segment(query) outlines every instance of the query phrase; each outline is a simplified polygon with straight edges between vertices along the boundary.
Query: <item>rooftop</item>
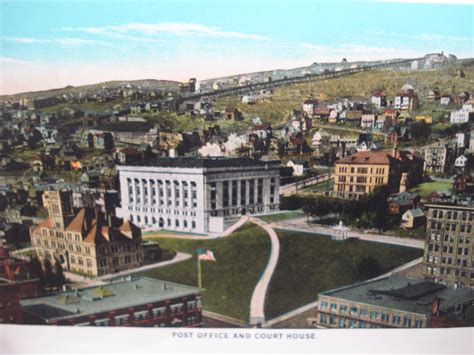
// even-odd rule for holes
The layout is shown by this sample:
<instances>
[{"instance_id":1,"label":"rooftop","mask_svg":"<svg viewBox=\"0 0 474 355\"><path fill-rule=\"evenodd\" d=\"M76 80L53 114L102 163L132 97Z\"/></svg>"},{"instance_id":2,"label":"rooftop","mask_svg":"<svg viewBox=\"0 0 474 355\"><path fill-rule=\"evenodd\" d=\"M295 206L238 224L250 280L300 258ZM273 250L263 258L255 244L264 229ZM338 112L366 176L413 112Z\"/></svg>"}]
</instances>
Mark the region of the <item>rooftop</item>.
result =
<instances>
[{"instance_id":1,"label":"rooftop","mask_svg":"<svg viewBox=\"0 0 474 355\"><path fill-rule=\"evenodd\" d=\"M97 286L63 292L48 296L22 300L21 305L23 309L40 316L44 319L55 319L73 315L82 316L145 304L167 300L193 294L200 292L198 288L165 281L144 277L130 277L101 286Z\"/></svg>"},{"instance_id":2,"label":"rooftop","mask_svg":"<svg viewBox=\"0 0 474 355\"><path fill-rule=\"evenodd\" d=\"M442 311L455 305L474 301L474 290L464 289L456 289L422 279L416 279L399 276L393 276L377 280L360 283L321 293L320 295L328 296L348 301L420 314L430 314L433 300L438 297L441 301L440 306Z\"/></svg>"},{"instance_id":3,"label":"rooftop","mask_svg":"<svg viewBox=\"0 0 474 355\"><path fill-rule=\"evenodd\" d=\"M197 158L189 157L178 157L176 158L156 158L145 161L134 163L131 165L138 166L165 167L178 168L216 168L239 167L260 166L264 166L268 164L279 164L279 161L264 161L247 157L234 158L216 157Z\"/></svg>"}]
</instances>

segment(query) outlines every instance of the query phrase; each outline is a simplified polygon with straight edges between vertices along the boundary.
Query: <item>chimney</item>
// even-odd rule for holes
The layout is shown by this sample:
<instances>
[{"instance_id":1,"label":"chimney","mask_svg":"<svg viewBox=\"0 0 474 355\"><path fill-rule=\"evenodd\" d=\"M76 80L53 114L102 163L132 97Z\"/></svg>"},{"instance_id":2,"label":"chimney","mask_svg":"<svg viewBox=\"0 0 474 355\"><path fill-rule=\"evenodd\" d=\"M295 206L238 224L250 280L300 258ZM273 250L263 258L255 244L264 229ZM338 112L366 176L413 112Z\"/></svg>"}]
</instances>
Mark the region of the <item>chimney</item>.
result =
<instances>
[{"instance_id":1,"label":"chimney","mask_svg":"<svg viewBox=\"0 0 474 355\"><path fill-rule=\"evenodd\" d=\"M392 150L392 155L395 159L397 157L398 153L398 149L396 144L395 144Z\"/></svg>"},{"instance_id":2,"label":"chimney","mask_svg":"<svg viewBox=\"0 0 474 355\"><path fill-rule=\"evenodd\" d=\"M432 315L438 316L439 315L440 305L441 299L437 297L435 297L432 302L432 304L431 311Z\"/></svg>"}]
</instances>

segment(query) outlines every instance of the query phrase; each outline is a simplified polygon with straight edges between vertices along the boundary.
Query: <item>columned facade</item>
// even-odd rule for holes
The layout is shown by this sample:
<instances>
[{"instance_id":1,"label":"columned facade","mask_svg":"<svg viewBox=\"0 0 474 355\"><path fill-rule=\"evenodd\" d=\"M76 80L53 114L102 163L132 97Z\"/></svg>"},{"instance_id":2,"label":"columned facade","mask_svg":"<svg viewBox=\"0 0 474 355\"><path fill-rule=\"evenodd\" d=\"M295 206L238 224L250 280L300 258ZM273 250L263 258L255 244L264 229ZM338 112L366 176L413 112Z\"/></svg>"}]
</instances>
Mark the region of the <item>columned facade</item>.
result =
<instances>
[{"instance_id":1,"label":"columned facade","mask_svg":"<svg viewBox=\"0 0 474 355\"><path fill-rule=\"evenodd\" d=\"M153 230L163 229L195 233L222 232L228 224L245 214L262 213L279 209L279 161L264 162L249 158L204 158L200 159L182 158L158 158L147 166L119 166L122 203L119 213L122 217L126 217L142 228Z\"/></svg>"}]
</instances>

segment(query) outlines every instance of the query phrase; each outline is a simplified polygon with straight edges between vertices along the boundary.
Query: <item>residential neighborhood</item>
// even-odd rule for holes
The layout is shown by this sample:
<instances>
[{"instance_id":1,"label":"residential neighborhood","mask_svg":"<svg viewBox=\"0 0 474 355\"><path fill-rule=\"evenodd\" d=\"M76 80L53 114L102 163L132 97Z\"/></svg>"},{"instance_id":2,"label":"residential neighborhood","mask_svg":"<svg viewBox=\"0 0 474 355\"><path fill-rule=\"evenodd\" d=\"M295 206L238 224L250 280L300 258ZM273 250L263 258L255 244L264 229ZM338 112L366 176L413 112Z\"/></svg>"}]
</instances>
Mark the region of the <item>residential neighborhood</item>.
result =
<instances>
[{"instance_id":1,"label":"residential neighborhood","mask_svg":"<svg viewBox=\"0 0 474 355\"><path fill-rule=\"evenodd\" d=\"M473 39L446 33L436 35L369 30L371 45L342 44L353 33L343 32L337 43L315 44L303 33L306 26L321 26L318 16L309 18L299 10L301 33L294 34L296 23L285 14L263 31L263 24L234 28L229 11L216 13L215 26L168 21L155 24L135 21L92 27L67 26L54 20L43 38L4 35L7 62L27 66L30 60L13 58L29 52L14 46L37 47L38 64L52 53L38 49L52 45L71 62L56 69L62 78L42 73L40 86L32 86L37 74L26 70L15 87L9 80L0 97L0 326L39 326L32 329L91 329L95 327L171 328L174 334L206 334L217 329L252 329L266 335L281 329L319 334L336 329L474 328L474 58L461 47ZM365 27L381 19L410 29L413 20L374 10L378 17L363 22ZM176 17L210 13L218 10L189 3ZM72 71L68 66L91 55L101 59ZM438 44L401 51L402 45L411 40ZM277 39L275 26L282 28L300 41ZM339 10L330 13L334 33L340 33ZM257 1L255 13L264 24L270 17ZM288 50L290 55L279 56L276 52ZM160 58L148 63L150 53ZM253 54L258 66L247 60ZM197 56L196 47L207 54ZM119 5L132 10L126 1ZM394 42L401 48L387 48Z\"/></svg>"}]
</instances>

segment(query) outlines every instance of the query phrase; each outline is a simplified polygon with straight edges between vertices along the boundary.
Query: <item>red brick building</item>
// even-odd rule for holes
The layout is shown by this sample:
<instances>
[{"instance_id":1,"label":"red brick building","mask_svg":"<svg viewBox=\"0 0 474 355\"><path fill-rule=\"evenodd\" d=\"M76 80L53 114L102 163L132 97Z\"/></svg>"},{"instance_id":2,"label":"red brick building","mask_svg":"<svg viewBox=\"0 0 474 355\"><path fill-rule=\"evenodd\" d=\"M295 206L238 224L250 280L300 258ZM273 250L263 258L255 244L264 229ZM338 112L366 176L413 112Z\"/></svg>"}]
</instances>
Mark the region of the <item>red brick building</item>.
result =
<instances>
[{"instance_id":1,"label":"red brick building","mask_svg":"<svg viewBox=\"0 0 474 355\"><path fill-rule=\"evenodd\" d=\"M197 327L202 326L202 317L201 292L198 288L144 277L128 277L123 280L104 285L69 291L49 296L21 301L25 323L34 324L89 326L123 326L146 327Z\"/></svg>"}]
</instances>

